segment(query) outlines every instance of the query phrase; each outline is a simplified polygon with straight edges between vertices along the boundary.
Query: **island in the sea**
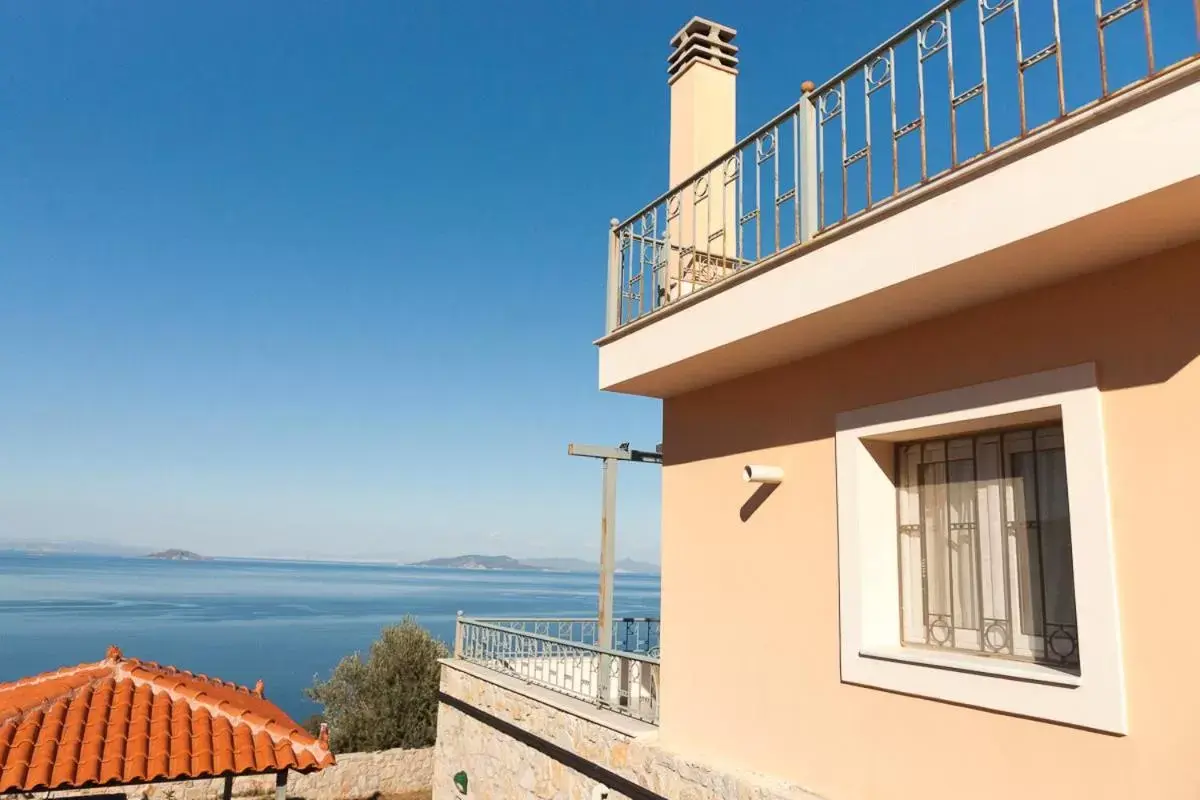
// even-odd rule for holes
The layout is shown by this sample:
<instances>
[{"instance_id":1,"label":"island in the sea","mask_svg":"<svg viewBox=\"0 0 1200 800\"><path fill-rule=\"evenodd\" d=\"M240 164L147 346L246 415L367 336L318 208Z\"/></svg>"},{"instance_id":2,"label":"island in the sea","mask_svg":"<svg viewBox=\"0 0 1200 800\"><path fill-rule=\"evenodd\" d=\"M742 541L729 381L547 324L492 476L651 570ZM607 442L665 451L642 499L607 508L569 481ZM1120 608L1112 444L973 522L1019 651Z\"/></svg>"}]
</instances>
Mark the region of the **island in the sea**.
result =
<instances>
[{"instance_id":1,"label":"island in the sea","mask_svg":"<svg viewBox=\"0 0 1200 800\"><path fill-rule=\"evenodd\" d=\"M178 549L168 549L150 554L146 557L163 560L190 561L198 561L209 560L209 558L188 550Z\"/></svg>"},{"instance_id":2,"label":"island in the sea","mask_svg":"<svg viewBox=\"0 0 1200 800\"><path fill-rule=\"evenodd\" d=\"M599 568L598 564L579 559L563 558L541 558L519 559L508 556L491 556L471 554L453 557L435 558L410 564L410 566L492 570L555 571L582 572L596 572ZM658 565L621 558L615 565L615 571L620 572L657 574L659 570Z\"/></svg>"},{"instance_id":3,"label":"island in the sea","mask_svg":"<svg viewBox=\"0 0 1200 800\"><path fill-rule=\"evenodd\" d=\"M492 556L470 554L454 557L436 558L414 563L412 566L418 566L469 569L505 570L534 570L539 568L528 565L508 556Z\"/></svg>"}]
</instances>

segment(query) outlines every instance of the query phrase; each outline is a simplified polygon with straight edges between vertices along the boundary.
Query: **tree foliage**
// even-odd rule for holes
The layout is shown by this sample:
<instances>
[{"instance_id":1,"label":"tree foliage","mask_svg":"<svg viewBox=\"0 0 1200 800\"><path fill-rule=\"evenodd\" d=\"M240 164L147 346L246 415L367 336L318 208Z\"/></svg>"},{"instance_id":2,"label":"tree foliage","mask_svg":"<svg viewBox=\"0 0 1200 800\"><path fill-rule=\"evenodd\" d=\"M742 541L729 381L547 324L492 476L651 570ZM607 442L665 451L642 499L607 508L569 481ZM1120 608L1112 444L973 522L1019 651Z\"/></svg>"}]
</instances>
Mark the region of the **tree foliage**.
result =
<instances>
[{"instance_id":1,"label":"tree foliage","mask_svg":"<svg viewBox=\"0 0 1200 800\"><path fill-rule=\"evenodd\" d=\"M318 713L310 716L301 723L301 727L310 734L315 737L320 736L320 728L325 722L324 714Z\"/></svg>"},{"instance_id":2,"label":"tree foliage","mask_svg":"<svg viewBox=\"0 0 1200 800\"><path fill-rule=\"evenodd\" d=\"M323 706L323 718L329 727L331 748L336 752L372 751L399 747L418 748L433 745L436 736L437 698L440 659L449 655L446 646L409 616L400 623L386 628L373 644L365 661L358 652L342 658L327 681L316 680L305 692L308 697Z\"/></svg>"}]
</instances>

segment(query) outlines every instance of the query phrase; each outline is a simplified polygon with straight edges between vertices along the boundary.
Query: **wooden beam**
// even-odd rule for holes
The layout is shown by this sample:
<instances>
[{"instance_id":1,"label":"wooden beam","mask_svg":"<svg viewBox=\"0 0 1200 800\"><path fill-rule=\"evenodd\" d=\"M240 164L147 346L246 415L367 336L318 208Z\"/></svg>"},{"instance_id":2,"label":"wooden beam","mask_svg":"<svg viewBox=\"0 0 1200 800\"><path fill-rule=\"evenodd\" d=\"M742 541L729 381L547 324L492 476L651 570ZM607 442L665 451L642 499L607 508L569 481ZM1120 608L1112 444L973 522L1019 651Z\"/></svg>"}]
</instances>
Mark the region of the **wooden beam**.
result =
<instances>
[{"instance_id":1,"label":"wooden beam","mask_svg":"<svg viewBox=\"0 0 1200 800\"><path fill-rule=\"evenodd\" d=\"M602 494L598 616L596 644L605 649L613 649L613 614L615 579L616 495L619 462L662 464L661 443L652 451L635 450L627 442L614 446L568 443L568 455L600 459L602 463ZM613 665L610 655L601 655L598 662L597 689L599 702L606 704L611 703L610 686Z\"/></svg>"},{"instance_id":2,"label":"wooden beam","mask_svg":"<svg viewBox=\"0 0 1200 800\"><path fill-rule=\"evenodd\" d=\"M601 539L600 572L597 644L606 649L613 649L613 619L615 568L616 496L619 460L605 457L602 461L603 489L601 523ZM599 658L597 686L601 702L610 703L610 688L611 660L609 656L603 655Z\"/></svg>"},{"instance_id":3,"label":"wooden beam","mask_svg":"<svg viewBox=\"0 0 1200 800\"><path fill-rule=\"evenodd\" d=\"M631 461L662 464L662 456L660 451L647 451L632 449L626 444L616 447L597 445L578 444L570 443L568 447L568 455L573 456Z\"/></svg>"}]
</instances>

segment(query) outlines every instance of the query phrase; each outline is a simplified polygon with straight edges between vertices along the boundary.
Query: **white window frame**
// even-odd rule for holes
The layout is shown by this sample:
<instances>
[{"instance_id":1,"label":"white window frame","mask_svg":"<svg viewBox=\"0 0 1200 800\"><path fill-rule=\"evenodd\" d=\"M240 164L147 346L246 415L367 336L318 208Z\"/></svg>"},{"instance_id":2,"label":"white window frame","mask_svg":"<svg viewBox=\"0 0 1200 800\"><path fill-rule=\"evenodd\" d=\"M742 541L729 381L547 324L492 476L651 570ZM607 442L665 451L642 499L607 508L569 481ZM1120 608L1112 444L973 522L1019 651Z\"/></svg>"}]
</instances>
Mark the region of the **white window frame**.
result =
<instances>
[{"instance_id":1,"label":"white window frame","mask_svg":"<svg viewBox=\"0 0 1200 800\"><path fill-rule=\"evenodd\" d=\"M1101 397L1094 364L1090 363L931 394L837 414L835 436L839 554L839 577L842 681L1119 734L1128 732ZM1060 420L1065 443L1080 658L1078 676L1049 666L973 654L902 646L894 447L897 442Z\"/></svg>"}]
</instances>

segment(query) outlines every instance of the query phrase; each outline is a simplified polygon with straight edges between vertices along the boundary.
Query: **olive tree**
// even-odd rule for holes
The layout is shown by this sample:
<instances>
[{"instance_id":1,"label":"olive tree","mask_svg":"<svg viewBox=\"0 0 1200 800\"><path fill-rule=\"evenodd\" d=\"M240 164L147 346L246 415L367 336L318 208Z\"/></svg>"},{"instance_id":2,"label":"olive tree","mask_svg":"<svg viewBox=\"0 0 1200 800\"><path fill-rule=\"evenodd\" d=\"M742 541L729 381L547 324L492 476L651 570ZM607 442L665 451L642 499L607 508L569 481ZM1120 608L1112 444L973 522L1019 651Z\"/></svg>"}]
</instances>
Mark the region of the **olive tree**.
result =
<instances>
[{"instance_id":1,"label":"olive tree","mask_svg":"<svg viewBox=\"0 0 1200 800\"><path fill-rule=\"evenodd\" d=\"M417 748L431 746L435 741L438 700L439 660L449 655L446 646L412 618L406 616L401 623L385 628L372 646L365 661L358 652L342 658L326 681L317 680L305 692L309 698L323 706L322 720L328 724L331 748L336 752L372 751L393 748Z\"/></svg>"}]
</instances>

